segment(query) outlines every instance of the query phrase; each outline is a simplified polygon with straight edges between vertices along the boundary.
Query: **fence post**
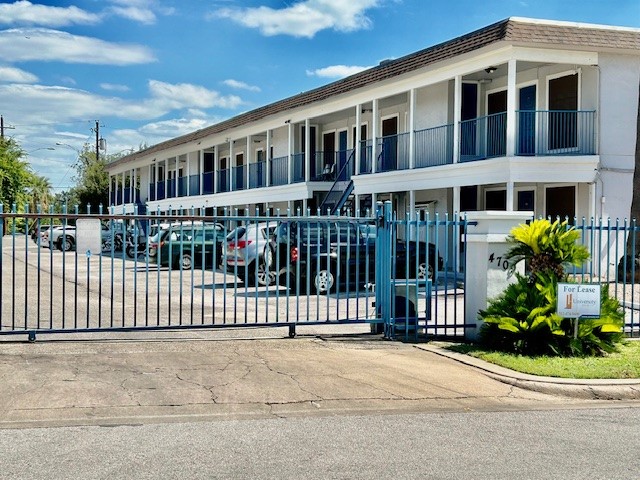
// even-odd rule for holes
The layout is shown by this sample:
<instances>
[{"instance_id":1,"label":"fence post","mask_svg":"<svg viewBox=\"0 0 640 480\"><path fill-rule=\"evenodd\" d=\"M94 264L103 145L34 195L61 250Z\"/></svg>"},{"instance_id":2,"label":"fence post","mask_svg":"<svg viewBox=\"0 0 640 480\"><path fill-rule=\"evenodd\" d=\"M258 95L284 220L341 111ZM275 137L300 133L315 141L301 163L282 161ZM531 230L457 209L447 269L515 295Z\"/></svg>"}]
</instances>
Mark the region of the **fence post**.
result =
<instances>
[{"instance_id":1,"label":"fence post","mask_svg":"<svg viewBox=\"0 0 640 480\"><path fill-rule=\"evenodd\" d=\"M476 326L465 330L465 339L476 341L483 322L478 315L479 310L486 309L488 300L494 298L503 292L507 285L514 281L514 277L508 277L508 262L503 258L508 249L506 239L513 227L533 219L533 212L482 211L480 212L467 212L466 259L466 285L474 287L465 289L465 324ZM525 268L522 261L517 269L521 274Z\"/></svg>"}]
</instances>

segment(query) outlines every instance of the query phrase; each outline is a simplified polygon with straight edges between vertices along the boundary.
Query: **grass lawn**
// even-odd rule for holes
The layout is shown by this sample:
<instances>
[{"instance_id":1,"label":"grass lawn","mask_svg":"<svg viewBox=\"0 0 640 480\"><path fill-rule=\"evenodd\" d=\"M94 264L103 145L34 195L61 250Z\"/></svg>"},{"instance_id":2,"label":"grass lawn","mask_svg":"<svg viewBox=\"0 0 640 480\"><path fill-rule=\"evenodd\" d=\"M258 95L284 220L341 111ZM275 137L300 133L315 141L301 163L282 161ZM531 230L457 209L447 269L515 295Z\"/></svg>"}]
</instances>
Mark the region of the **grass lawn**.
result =
<instances>
[{"instance_id":1,"label":"grass lawn","mask_svg":"<svg viewBox=\"0 0 640 480\"><path fill-rule=\"evenodd\" d=\"M602 357L551 357L545 356L531 357L484 350L474 345L455 345L446 347L451 350L469 355L512 370L533 375L582 379L619 379L640 378L640 341L627 341L619 347L619 352Z\"/></svg>"}]
</instances>

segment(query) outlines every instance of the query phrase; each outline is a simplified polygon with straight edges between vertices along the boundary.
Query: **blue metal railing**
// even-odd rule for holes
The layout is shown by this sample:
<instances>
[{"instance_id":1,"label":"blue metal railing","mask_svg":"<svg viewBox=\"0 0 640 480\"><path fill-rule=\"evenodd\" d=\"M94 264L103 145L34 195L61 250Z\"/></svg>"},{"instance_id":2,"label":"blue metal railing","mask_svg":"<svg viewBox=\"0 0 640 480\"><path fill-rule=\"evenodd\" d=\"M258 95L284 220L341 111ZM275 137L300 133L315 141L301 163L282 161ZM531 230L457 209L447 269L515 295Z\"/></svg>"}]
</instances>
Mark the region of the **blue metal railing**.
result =
<instances>
[{"instance_id":1,"label":"blue metal railing","mask_svg":"<svg viewBox=\"0 0 640 480\"><path fill-rule=\"evenodd\" d=\"M249 188L260 188L266 186L266 181L267 165L265 161L258 162L249 164Z\"/></svg>"},{"instance_id":2,"label":"blue metal railing","mask_svg":"<svg viewBox=\"0 0 640 480\"><path fill-rule=\"evenodd\" d=\"M454 124L439 126L415 131L415 167L418 168L435 166L449 164L453 163L453 143Z\"/></svg>"},{"instance_id":3,"label":"blue metal railing","mask_svg":"<svg viewBox=\"0 0 640 480\"><path fill-rule=\"evenodd\" d=\"M360 159L359 174L365 174L372 173L373 157L373 142L370 138L369 140L362 140L360 143Z\"/></svg>"},{"instance_id":4,"label":"blue metal railing","mask_svg":"<svg viewBox=\"0 0 640 480\"><path fill-rule=\"evenodd\" d=\"M195 196L200 194L200 175L196 174L197 175L190 175L188 179L188 190L187 195L191 196Z\"/></svg>"},{"instance_id":5,"label":"blue metal railing","mask_svg":"<svg viewBox=\"0 0 640 480\"><path fill-rule=\"evenodd\" d=\"M378 154L376 168L376 172L384 172L409 169L409 133L407 132L378 138L376 142L377 150Z\"/></svg>"},{"instance_id":6,"label":"blue metal railing","mask_svg":"<svg viewBox=\"0 0 640 480\"><path fill-rule=\"evenodd\" d=\"M288 184L288 173L289 159L288 155L283 157L279 157L271 159L271 180L270 184L275 186L286 185Z\"/></svg>"},{"instance_id":7,"label":"blue metal railing","mask_svg":"<svg viewBox=\"0 0 640 480\"><path fill-rule=\"evenodd\" d=\"M245 175L245 165L239 165L241 166L232 167L233 183L234 187L233 190L236 191L245 189L246 180Z\"/></svg>"},{"instance_id":8,"label":"blue metal railing","mask_svg":"<svg viewBox=\"0 0 640 480\"><path fill-rule=\"evenodd\" d=\"M31 340L44 333L220 328L255 326L287 326L292 333L297 325L363 324L363 331L370 331L369 324L387 326L391 337L415 338L430 333L461 334L464 330L463 308L459 308L455 318L450 314L464 296L460 288L438 278L446 278L447 260L439 261L436 251L446 256L445 244L458 253L460 235L445 232L454 225L430 220L415 223L390 217L383 229L378 216L354 217L282 216L279 211L272 216L242 216L227 214L220 216L195 216L192 210L178 209L183 215L139 214L125 215L116 211L81 214L53 213L39 214L4 212L0 204L0 249L10 261L0 262L0 287L6 290L0 310L0 334L27 334ZM41 233L54 222L66 226L83 221L94 222L99 230L94 240L85 235L86 244L65 252L44 248ZM131 237L144 239L131 250L113 240L124 231L121 226L130 226ZM15 261L30 265L23 276L15 275ZM34 239L17 228L24 223L34 226ZM389 278L376 277L377 266L385 263ZM419 239L406 237L411 227ZM392 316L382 317L381 304ZM383 293L385 281L394 291ZM52 295L59 288L69 294ZM387 255L382 255L381 246L387 246Z\"/></svg>"},{"instance_id":9,"label":"blue metal railing","mask_svg":"<svg viewBox=\"0 0 640 480\"><path fill-rule=\"evenodd\" d=\"M209 171L211 172L207 172L203 173L203 186L202 193L205 194L210 194L214 193L214 171Z\"/></svg>"},{"instance_id":10,"label":"blue metal railing","mask_svg":"<svg viewBox=\"0 0 640 480\"><path fill-rule=\"evenodd\" d=\"M533 156L560 155L591 155L596 154L596 134L595 129L596 111L562 111L556 110L554 111L516 111L516 154L524 156L529 155Z\"/></svg>"},{"instance_id":11,"label":"blue metal railing","mask_svg":"<svg viewBox=\"0 0 640 480\"><path fill-rule=\"evenodd\" d=\"M189 195L188 194L189 178L185 176L181 176L183 177L178 177L177 186L177 195L180 197Z\"/></svg>"},{"instance_id":12,"label":"blue metal railing","mask_svg":"<svg viewBox=\"0 0 640 480\"><path fill-rule=\"evenodd\" d=\"M506 154L506 112L502 112L460 122L460 161L463 162L479 160L507 155Z\"/></svg>"},{"instance_id":13,"label":"blue metal railing","mask_svg":"<svg viewBox=\"0 0 640 480\"><path fill-rule=\"evenodd\" d=\"M216 192L221 193L230 191L230 178L229 180L230 173L230 169L222 169L217 171L217 187Z\"/></svg>"},{"instance_id":14,"label":"blue metal railing","mask_svg":"<svg viewBox=\"0 0 640 480\"><path fill-rule=\"evenodd\" d=\"M305 153L298 153L292 155L293 170L292 183L299 183L305 181Z\"/></svg>"},{"instance_id":15,"label":"blue metal railing","mask_svg":"<svg viewBox=\"0 0 640 480\"><path fill-rule=\"evenodd\" d=\"M176 190L176 182L175 178L171 178L166 181L166 198L175 198L177 193Z\"/></svg>"}]
</instances>

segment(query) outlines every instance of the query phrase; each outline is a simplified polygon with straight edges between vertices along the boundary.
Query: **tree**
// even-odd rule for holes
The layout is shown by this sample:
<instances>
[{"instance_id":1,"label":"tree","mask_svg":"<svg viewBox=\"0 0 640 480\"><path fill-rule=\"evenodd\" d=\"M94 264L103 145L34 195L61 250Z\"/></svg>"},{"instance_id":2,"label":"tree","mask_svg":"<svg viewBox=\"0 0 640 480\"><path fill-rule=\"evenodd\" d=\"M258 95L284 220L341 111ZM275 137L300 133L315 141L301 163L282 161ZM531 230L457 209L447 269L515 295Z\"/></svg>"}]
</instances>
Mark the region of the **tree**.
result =
<instances>
[{"instance_id":1,"label":"tree","mask_svg":"<svg viewBox=\"0 0 640 480\"><path fill-rule=\"evenodd\" d=\"M77 174L74 178L76 185L68 192L69 198L76 200L80 211L82 212L86 211L87 205L91 205L92 212L97 212L98 206L102 204L105 208L109 203L108 193L109 191L109 178L106 166L109 161L109 157L101 156L97 161L95 153L89 145L85 145L84 150L80 153L76 167ZM71 210L71 204L67 206Z\"/></svg>"},{"instance_id":2,"label":"tree","mask_svg":"<svg viewBox=\"0 0 640 480\"><path fill-rule=\"evenodd\" d=\"M53 201L52 188L49 178L39 175L34 175L29 190L29 212L37 212L39 206L43 212L47 212Z\"/></svg>"},{"instance_id":3,"label":"tree","mask_svg":"<svg viewBox=\"0 0 640 480\"><path fill-rule=\"evenodd\" d=\"M0 138L0 201L4 206L5 211L10 210L15 203L20 209L27 200L28 189L32 182L34 175L28 162L22 159L26 154L12 138Z\"/></svg>"}]
</instances>

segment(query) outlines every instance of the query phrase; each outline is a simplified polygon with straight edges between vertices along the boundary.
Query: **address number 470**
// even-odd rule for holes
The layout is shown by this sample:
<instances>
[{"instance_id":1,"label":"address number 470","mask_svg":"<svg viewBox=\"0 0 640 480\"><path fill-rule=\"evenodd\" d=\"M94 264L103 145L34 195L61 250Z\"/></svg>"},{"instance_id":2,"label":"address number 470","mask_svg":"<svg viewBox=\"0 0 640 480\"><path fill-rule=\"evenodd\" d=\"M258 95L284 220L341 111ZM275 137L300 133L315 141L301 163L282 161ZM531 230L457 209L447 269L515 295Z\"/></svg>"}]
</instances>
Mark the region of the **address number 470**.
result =
<instances>
[{"instance_id":1,"label":"address number 470","mask_svg":"<svg viewBox=\"0 0 640 480\"><path fill-rule=\"evenodd\" d=\"M491 253L488 260L489 260L489 264L490 264L495 267L501 268L506 271L509 267L509 261L501 256L495 256L494 253Z\"/></svg>"}]
</instances>

